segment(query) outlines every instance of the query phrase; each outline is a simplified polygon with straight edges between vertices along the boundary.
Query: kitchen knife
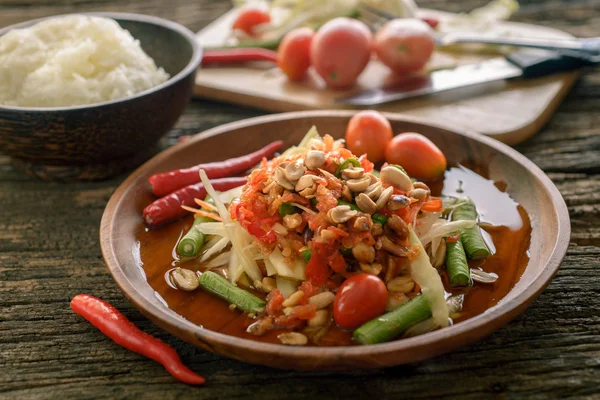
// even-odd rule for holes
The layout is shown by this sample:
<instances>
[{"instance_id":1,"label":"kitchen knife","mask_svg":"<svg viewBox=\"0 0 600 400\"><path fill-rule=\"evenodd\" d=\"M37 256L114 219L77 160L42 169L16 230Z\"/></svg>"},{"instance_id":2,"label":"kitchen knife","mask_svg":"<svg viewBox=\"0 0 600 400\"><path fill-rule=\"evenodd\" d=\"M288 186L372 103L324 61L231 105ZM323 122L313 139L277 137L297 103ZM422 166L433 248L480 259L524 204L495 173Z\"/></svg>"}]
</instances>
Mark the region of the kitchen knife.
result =
<instances>
[{"instance_id":1,"label":"kitchen knife","mask_svg":"<svg viewBox=\"0 0 600 400\"><path fill-rule=\"evenodd\" d=\"M600 63L600 58L577 52L532 52L518 51L507 56L488 60L480 63L464 65L451 69L435 71L427 75L416 75L393 86L363 91L353 95L335 99L336 102L356 106L372 106L389 102L438 93L451 90L500 80L516 78L529 79L541 77L555 73L573 70L585 66Z\"/></svg>"}]
</instances>

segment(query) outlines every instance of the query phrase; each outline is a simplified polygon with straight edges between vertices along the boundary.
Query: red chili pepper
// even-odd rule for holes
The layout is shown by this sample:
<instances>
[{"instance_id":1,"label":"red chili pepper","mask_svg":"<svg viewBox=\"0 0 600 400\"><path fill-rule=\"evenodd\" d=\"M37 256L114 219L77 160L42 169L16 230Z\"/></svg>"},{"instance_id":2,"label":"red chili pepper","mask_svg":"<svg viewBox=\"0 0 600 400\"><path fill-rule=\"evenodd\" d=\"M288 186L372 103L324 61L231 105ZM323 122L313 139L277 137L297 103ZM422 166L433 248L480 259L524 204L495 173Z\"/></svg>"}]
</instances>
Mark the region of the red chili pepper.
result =
<instances>
[{"instance_id":1,"label":"red chili pepper","mask_svg":"<svg viewBox=\"0 0 600 400\"><path fill-rule=\"evenodd\" d=\"M277 236L275 232L271 229L267 231L261 228L262 222L253 222L255 223L244 224L244 226L249 233L256 238L261 241L267 243L273 243L277 240Z\"/></svg>"},{"instance_id":2,"label":"red chili pepper","mask_svg":"<svg viewBox=\"0 0 600 400\"><path fill-rule=\"evenodd\" d=\"M207 193L202 183L199 183L187 186L155 201L146 207L143 211L143 220L149 226L155 227L172 221L188 213L188 212L181 207L182 205L191 206L195 205L194 198L203 199ZM218 191L225 191L246 184L246 177L234 177L232 178L227 178L211 180L214 189Z\"/></svg>"},{"instance_id":3,"label":"red chili pepper","mask_svg":"<svg viewBox=\"0 0 600 400\"><path fill-rule=\"evenodd\" d=\"M328 257L328 263L332 270L342 275L346 275L346 263L342 255L339 251L337 251L333 253Z\"/></svg>"},{"instance_id":4,"label":"red chili pepper","mask_svg":"<svg viewBox=\"0 0 600 400\"><path fill-rule=\"evenodd\" d=\"M439 24L439 20L435 18L431 17L422 17L421 20L427 23L431 28L436 29Z\"/></svg>"},{"instance_id":5,"label":"red chili pepper","mask_svg":"<svg viewBox=\"0 0 600 400\"><path fill-rule=\"evenodd\" d=\"M152 188L153 194L158 197L164 196L186 186L200 182L199 172L202 168L206 173L209 179L221 178L231 176L246 171L261 161L265 157L269 157L275 153L282 145L283 141L276 141L255 152L243 156L230 159L225 161L201 164L188 168L152 175L148 180Z\"/></svg>"},{"instance_id":6,"label":"red chili pepper","mask_svg":"<svg viewBox=\"0 0 600 400\"><path fill-rule=\"evenodd\" d=\"M277 53L271 50L260 48L237 48L233 49L209 50L205 51L202 57L202 65L223 64L232 64L256 61L266 61L277 62Z\"/></svg>"},{"instance_id":7,"label":"red chili pepper","mask_svg":"<svg viewBox=\"0 0 600 400\"><path fill-rule=\"evenodd\" d=\"M72 299L70 305L73 311L84 318L97 328L105 335L121 346L127 349L145 356L163 365L172 376L185 383L195 385L203 384L205 379L192 371L183 364L175 350L164 342L140 330L121 313L111 305L99 299L87 294L79 294Z\"/></svg>"},{"instance_id":8,"label":"red chili pepper","mask_svg":"<svg viewBox=\"0 0 600 400\"><path fill-rule=\"evenodd\" d=\"M266 305L267 315L274 316L282 312L284 308L282 304L285 300L281 292L277 289L273 289L267 296L267 307Z\"/></svg>"},{"instance_id":9,"label":"red chili pepper","mask_svg":"<svg viewBox=\"0 0 600 400\"><path fill-rule=\"evenodd\" d=\"M305 273L307 278L315 286L319 287L325 283L327 279L332 273L332 272L328 266L327 259L330 253L329 248L330 246L326 243L313 242L312 252L311 257L307 265Z\"/></svg>"}]
</instances>

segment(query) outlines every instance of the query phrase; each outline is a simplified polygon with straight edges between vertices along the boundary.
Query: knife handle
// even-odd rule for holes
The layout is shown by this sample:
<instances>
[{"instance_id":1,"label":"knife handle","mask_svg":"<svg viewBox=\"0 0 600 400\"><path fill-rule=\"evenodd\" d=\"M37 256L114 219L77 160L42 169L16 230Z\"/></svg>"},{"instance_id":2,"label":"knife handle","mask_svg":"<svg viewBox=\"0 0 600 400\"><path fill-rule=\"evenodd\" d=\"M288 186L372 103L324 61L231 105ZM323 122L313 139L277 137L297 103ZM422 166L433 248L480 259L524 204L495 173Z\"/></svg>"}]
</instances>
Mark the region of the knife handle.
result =
<instances>
[{"instance_id":1,"label":"knife handle","mask_svg":"<svg viewBox=\"0 0 600 400\"><path fill-rule=\"evenodd\" d=\"M577 69L585 66L592 65L598 62L595 57L579 52L574 51L556 52L535 52L517 51L506 56L506 59L513 64L522 69L523 73L522 77L526 79L538 78L555 73Z\"/></svg>"}]
</instances>

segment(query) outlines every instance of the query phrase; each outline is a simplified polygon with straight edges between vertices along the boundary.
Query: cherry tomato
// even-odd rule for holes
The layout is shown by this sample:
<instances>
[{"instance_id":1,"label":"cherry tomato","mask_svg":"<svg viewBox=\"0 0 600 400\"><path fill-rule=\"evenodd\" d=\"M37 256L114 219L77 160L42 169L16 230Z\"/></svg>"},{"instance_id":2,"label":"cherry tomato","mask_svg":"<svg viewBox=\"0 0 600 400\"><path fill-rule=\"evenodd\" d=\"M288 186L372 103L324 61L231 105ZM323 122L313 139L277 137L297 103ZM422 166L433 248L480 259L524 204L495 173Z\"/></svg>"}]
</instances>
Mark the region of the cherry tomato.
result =
<instances>
[{"instance_id":1,"label":"cherry tomato","mask_svg":"<svg viewBox=\"0 0 600 400\"><path fill-rule=\"evenodd\" d=\"M355 84L356 80L368 63L371 55L372 34L367 26L358 20L340 17L330 20L321 27L314 36L311 46L310 58L313 66L317 72L331 88L342 88L349 87Z\"/></svg>"},{"instance_id":2,"label":"cherry tomato","mask_svg":"<svg viewBox=\"0 0 600 400\"><path fill-rule=\"evenodd\" d=\"M359 111L349 121L346 131L346 142L348 149L356 155L366 154L369 161L374 162L378 162L384 159L386 149L393 136L392 128L387 118L377 111L371 110Z\"/></svg>"},{"instance_id":3,"label":"cherry tomato","mask_svg":"<svg viewBox=\"0 0 600 400\"><path fill-rule=\"evenodd\" d=\"M393 138L387 147L385 155L386 161L392 164L397 164L402 166L411 177L427 180L432 180L443 175L447 165L446 158L439 148L429 139L422 135L417 133L403 133Z\"/></svg>"},{"instance_id":4,"label":"cherry tomato","mask_svg":"<svg viewBox=\"0 0 600 400\"><path fill-rule=\"evenodd\" d=\"M233 23L232 28L235 30L240 30L251 36L257 36L253 29L258 25L270 22L271 20L270 14L266 11L256 8L245 8L240 10L236 18Z\"/></svg>"},{"instance_id":5,"label":"cherry tomato","mask_svg":"<svg viewBox=\"0 0 600 400\"><path fill-rule=\"evenodd\" d=\"M423 68L431 56L435 48L435 38L432 29L426 22L418 19L395 19L386 23L377 33L375 37L374 49L379 59L394 72L399 74L415 72Z\"/></svg>"},{"instance_id":6,"label":"cherry tomato","mask_svg":"<svg viewBox=\"0 0 600 400\"><path fill-rule=\"evenodd\" d=\"M347 279L339 288L334 299L333 312L334 322L343 329L353 329L384 313L388 298L388 294L386 286L383 281L376 276L371 274L358 274Z\"/></svg>"},{"instance_id":7,"label":"cherry tomato","mask_svg":"<svg viewBox=\"0 0 600 400\"><path fill-rule=\"evenodd\" d=\"M315 32L311 29L306 27L293 30L286 34L278 48L277 61L279 68L287 75L290 80L294 81L301 80L305 75L310 66L310 46Z\"/></svg>"}]
</instances>

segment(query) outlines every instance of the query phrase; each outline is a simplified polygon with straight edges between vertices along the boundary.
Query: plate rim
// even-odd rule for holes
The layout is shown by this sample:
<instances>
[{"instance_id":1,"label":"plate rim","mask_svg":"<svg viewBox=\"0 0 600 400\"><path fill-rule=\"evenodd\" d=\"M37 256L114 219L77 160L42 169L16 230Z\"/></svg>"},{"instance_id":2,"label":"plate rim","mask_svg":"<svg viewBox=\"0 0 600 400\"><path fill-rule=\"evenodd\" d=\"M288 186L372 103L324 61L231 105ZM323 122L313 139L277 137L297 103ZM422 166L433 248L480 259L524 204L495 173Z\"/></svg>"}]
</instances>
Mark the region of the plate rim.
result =
<instances>
[{"instance_id":1,"label":"plate rim","mask_svg":"<svg viewBox=\"0 0 600 400\"><path fill-rule=\"evenodd\" d=\"M535 280L513 299L489 309L483 313L453 326L418 336L374 345L329 347L309 346L296 347L255 341L232 336L210 330L195 324L178 315L169 313L147 300L124 273L112 244L111 233L121 200L135 182L150 168L175 154L181 149L213 136L249 126L266 124L277 121L319 117L336 117L349 118L357 112L352 110L315 110L283 113L249 118L221 125L202 132L183 142L166 149L146 162L129 175L114 192L107 204L100 225L100 242L103 256L107 267L120 289L134 306L155 323L170 333L187 341L185 333L195 338L215 351L213 345L242 348L247 351L275 356L312 359L337 359L345 357L374 357L392 352L408 351L416 347L430 346L434 349L429 356L413 359L417 361L436 356L481 339L500 328L525 310L549 284L558 271L568 249L571 230L569 213L564 199L552 181L537 165L515 150L496 140L477 133L429 123L421 119L392 113L384 113L389 119L426 125L451 132L482 143L508 156L529 170L547 192L553 203L557 225L557 238L546 264ZM461 336L461 340L448 345L448 339ZM468 332L480 332L475 334L465 337ZM236 355L226 354L230 358Z\"/></svg>"}]
</instances>

